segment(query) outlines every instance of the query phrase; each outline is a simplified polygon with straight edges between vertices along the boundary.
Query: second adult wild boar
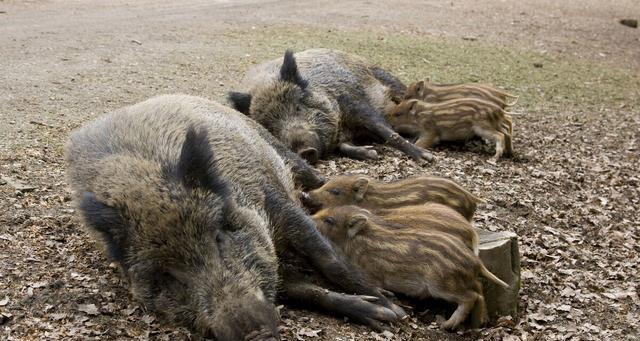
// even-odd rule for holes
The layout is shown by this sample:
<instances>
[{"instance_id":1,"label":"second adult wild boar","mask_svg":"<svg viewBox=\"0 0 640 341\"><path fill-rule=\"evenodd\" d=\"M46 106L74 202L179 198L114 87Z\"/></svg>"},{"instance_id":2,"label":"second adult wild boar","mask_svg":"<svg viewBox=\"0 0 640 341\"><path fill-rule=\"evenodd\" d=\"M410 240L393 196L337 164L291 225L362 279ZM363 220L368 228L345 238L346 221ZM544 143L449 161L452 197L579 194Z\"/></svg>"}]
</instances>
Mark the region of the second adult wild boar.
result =
<instances>
[{"instance_id":1,"label":"second adult wild boar","mask_svg":"<svg viewBox=\"0 0 640 341\"><path fill-rule=\"evenodd\" d=\"M322 186L303 195L303 202L311 209L315 209L347 205L355 205L372 210L396 208L411 205L418 205L430 202L443 204L456 210L468 220L471 220L477 205L483 201L455 182L446 178L431 176L419 176L391 182L384 182L362 175L342 175L331 178Z\"/></svg>"},{"instance_id":2,"label":"second adult wild boar","mask_svg":"<svg viewBox=\"0 0 640 341\"><path fill-rule=\"evenodd\" d=\"M417 160L430 160L434 157L428 152L410 143L396 133L384 119L383 113L389 110L402 97L405 86L396 78L387 72L370 64L361 57L331 49L311 49L294 54L288 50L283 57L261 64L249 71L244 79L247 93L231 92L228 97L234 107L259 122L291 149L312 163L336 150L350 157L362 159L378 158L376 152L368 147L354 145L352 140L365 138L384 142Z\"/></svg>"},{"instance_id":3,"label":"second adult wild boar","mask_svg":"<svg viewBox=\"0 0 640 341\"><path fill-rule=\"evenodd\" d=\"M294 191L294 178L316 187L321 181L299 157L284 147L258 124L232 109L198 97L172 95L157 97L101 117L72 134L67 153L69 181L85 223L104 243L112 259L120 264L129 283L132 294L146 306L171 321L221 341L279 339L274 301L279 291L290 300L308 302L358 321L375 325L377 321L394 320L399 316L391 310L369 302L369 295L377 296L378 302L402 313L337 255L325 239L317 231L313 222L299 207ZM283 269L300 269L286 266L287 262L306 265L309 273L321 272L325 279L349 293L368 295L363 297L329 292Z\"/></svg>"}]
</instances>

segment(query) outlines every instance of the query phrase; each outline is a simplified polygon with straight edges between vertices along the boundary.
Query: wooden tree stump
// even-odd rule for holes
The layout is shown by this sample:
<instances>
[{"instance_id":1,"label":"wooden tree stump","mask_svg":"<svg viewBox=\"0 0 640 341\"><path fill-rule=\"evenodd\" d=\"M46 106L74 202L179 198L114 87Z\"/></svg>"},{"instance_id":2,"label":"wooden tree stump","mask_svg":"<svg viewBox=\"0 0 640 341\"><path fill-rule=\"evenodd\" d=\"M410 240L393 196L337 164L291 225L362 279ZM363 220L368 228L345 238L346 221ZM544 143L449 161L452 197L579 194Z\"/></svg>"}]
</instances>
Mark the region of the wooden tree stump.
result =
<instances>
[{"instance_id":1,"label":"wooden tree stump","mask_svg":"<svg viewBox=\"0 0 640 341\"><path fill-rule=\"evenodd\" d=\"M511 232L493 232L477 229L480 238L479 255L486 268L510 286L507 290L481 277L484 291L484 295L487 311L490 319L493 320L500 316L511 316L515 320L518 316L518 308L520 284L520 257L518 247L518 238L516 234ZM479 327L480 323L478 313L474 311L469 322L470 327L475 328Z\"/></svg>"}]
</instances>

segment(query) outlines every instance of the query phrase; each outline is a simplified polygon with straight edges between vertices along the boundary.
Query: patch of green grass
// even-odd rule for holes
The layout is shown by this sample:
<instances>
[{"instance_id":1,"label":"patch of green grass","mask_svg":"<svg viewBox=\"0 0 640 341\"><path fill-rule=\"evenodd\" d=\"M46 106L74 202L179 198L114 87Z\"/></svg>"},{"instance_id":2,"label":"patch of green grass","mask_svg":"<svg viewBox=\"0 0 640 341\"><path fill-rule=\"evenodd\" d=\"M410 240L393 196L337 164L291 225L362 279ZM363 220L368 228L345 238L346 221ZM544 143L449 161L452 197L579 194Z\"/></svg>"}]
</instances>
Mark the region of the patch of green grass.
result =
<instances>
[{"instance_id":1,"label":"patch of green grass","mask_svg":"<svg viewBox=\"0 0 640 341\"><path fill-rule=\"evenodd\" d=\"M358 54L391 71L407 83L429 77L434 81L444 83L467 82L486 82L505 89L520 96L518 107L542 112L554 112L566 110L592 110L604 107L617 108L623 104L628 108L637 109L640 105L640 77L614 65L582 60L566 56L557 56L519 49L492 45L481 41L468 41L423 37L407 34L385 34L366 32L340 31L308 27L293 27L289 26L230 32L224 36L243 54L250 54L254 62L260 62L280 56L288 47L296 51L317 47L335 48ZM251 65L237 65L243 70ZM540 63L542 67L534 67L534 63Z\"/></svg>"}]
</instances>

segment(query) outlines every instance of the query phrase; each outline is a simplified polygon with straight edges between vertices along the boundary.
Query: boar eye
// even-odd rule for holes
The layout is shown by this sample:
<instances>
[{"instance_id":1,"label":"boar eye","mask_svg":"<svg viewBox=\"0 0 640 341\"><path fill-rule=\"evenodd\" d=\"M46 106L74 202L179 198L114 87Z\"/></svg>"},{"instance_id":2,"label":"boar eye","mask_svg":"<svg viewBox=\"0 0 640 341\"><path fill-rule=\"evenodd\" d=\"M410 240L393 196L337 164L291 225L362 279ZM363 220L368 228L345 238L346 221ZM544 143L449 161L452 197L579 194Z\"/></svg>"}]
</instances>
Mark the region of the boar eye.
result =
<instances>
[{"instance_id":1,"label":"boar eye","mask_svg":"<svg viewBox=\"0 0 640 341\"><path fill-rule=\"evenodd\" d=\"M324 218L323 221L325 224L333 226L335 225L335 219L332 217L326 217L328 218Z\"/></svg>"},{"instance_id":2,"label":"boar eye","mask_svg":"<svg viewBox=\"0 0 640 341\"><path fill-rule=\"evenodd\" d=\"M403 114L400 112L395 112L394 115L395 117L399 117Z\"/></svg>"},{"instance_id":3,"label":"boar eye","mask_svg":"<svg viewBox=\"0 0 640 341\"><path fill-rule=\"evenodd\" d=\"M341 195L340 194L340 190L336 188L329 190L329 194L330 193L335 196Z\"/></svg>"}]
</instances>

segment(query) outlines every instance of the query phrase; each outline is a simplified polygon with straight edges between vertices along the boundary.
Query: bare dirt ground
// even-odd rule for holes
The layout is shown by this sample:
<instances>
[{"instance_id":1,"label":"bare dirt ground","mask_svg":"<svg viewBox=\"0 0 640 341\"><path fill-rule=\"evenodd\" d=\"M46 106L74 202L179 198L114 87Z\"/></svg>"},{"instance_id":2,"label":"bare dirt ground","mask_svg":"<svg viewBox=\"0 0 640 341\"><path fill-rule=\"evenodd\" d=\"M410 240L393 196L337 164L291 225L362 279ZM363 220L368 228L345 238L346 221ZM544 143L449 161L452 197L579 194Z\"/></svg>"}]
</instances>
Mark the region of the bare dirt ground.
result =
<instances>
[{"instance_id":1,"label":"bare dirt ground","mask_svg":"<svg viewBox=\"0 0 640 341\"><path fill-rule=\"evenodd\" d=\"M427 173L454 178L488 201L478 211L475 225L492 230L510 230L519 233L523 272L521 314L519 321L503 320L493 327L451 335L438 331L430 304L416 305L408 322L392 326L387 333L373 333L370 329L306 310L282 308L283 338L293 340L639 340L639 223L640 30L619 25L618 19L640 17L638 1L470 1L333 1L215 1L193 0L170 3L151 1L0 1L0 291L0 340L62 339L193 339L197 336L166 325L128 299L126 285L77 221L64 178L64 143L71 130L105 112L162 93L182 92L224 101L224 93L238 85L240 75L251 65L278 56L287 48L331 47L358 53L395 72L406 82L429 76L436 81L487 81L521 95L514 131L515 158L492 164L486 162L492 149L478 142L436 148L438 163L422 168L391 149L378 145L384 160L366 163L337 158L322 162L319 167L327 176L348 171L367 173L386 180Z\"/></svg>"}]
</instances>

